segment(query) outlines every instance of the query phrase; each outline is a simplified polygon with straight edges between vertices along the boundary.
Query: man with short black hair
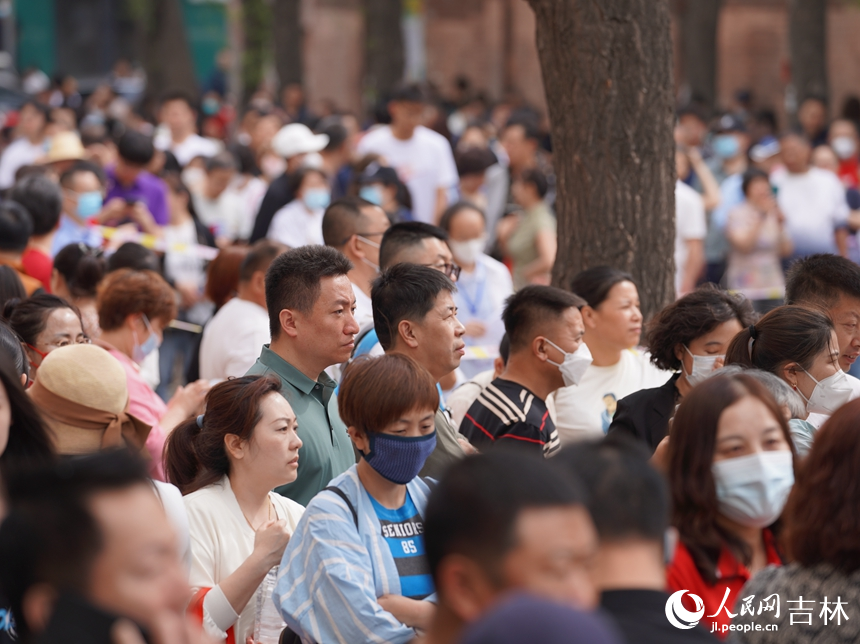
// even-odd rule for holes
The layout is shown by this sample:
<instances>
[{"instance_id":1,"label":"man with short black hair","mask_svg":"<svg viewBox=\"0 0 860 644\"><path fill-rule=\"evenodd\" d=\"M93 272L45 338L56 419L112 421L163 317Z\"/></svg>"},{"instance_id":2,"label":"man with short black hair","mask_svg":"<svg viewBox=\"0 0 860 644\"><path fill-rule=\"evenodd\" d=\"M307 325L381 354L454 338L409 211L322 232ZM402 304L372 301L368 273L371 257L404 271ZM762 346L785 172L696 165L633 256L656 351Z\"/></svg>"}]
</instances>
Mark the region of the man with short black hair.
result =
<instances>
[{"instance_id":1,"label":"man with short black hair","mask_svg":"<svg viewBox=\"0 0 860 644\"><path fill-rule=\"evenodd\" d=\"M689 630L680 630L669 623L664 616L669 595L665 590L665 561L671 559L672 552L666 552L670 517L670 494L663 476L648 464L649 454L636 442L626 437L615 435L604 440L580 442L563 450L552 464L576 475L586 489L586 503L600 539L593 578L601 594L601 607L614 618L628 642L645 644L702 643L715 641L702 626Z\"/></svg>"},{"instance_id":2,"label":"man with short black hair","mask_svg":"<svg viewBox=\"0 0 860 644\"><path fill-rule=\"evenodd\" d=\"M437 270L413 264L399 263L386 270L374 283L371 294L373 309L374 326L380 343L386 354L397 353L409 356L426 369L437 383L457 368L465 351L464 335L465 329L456 316L457 310L452 295L456 288L451 280ZM449 417L448 412L440 407L436 414L437 446L421 471L422 475L438 478L450 464L462 457L464 453L459 436Z\"/></svg>"},{"instance_id":3,"label":"man with short black hair","mask_svg":"<svg viewBox=\"0 0 860 644\"><path fill-rule=\"evenodd\" d=\"M159 149L172 152L181 166L185 166L193 159L198 156L209 157L213 156L219 152L220 146L214 141L200 136L197 132L197 113L191 98L185 92L173 92L162 98L159 114L159 121L169 129L169 137L159 138L156 143Z\"/></svg>"},{"instance_id":4,"label":"man with short black hair","mask_svg":"<svg viewBox=\"0 0 860 644\"><path fill-rule=\"evenodd\" d=\"M9 200L1 200L0 205L0 265L6 265L15 270L23 284L28 296L42 287L40 282L35 278L28 275L22 267L21 260L33 230L33 222L28 212L19 203Z\"/></svg>"},{"instance_id":5,"label":"man with short black hair","mask_svg":"<svg viewBox=\"0 0 860 644\"><path fill-rule=\"evenodd\" d=\"M24 178L17 182L10 191L9 198L24 206L33 221L33 231L26 249L21 260L22 267L27 274L39 280L46 291L50 293L50 284L53 267L51 251L54 236L57 230L62 209L62 194L56 183L44 175L33 175Z\"/></svg>"},{"instance_id":6,"label":"man with short black hair","mask_svg":"<svg viewBox=\"0 0 860 644\"><path fill-rule=\"evenodd\" d=\"M266 307L265 275L273 260L288 249L281 244L267 240L262 240L253 245L241 263L237 295L222 306L205 326L200 346L200 378L207 380L226 379L230 377L241 377L253 366L264 345L270 342L269 318Z\"/></svg>"},{"instance_id":7,"label":"man with short black hair","mask_svg":"<svg viewBox=\"0 0 860 644\"><path fill-rule=\"evenodd\" d=\"M265 278L265 292L272 343L263 346L260 356L246 375L276 374L281 380L283 395L293 408L302 429L303 446L296 481L276 490L304 506L333 479L355 463L354 452L344 424L340 419L334 392L336 383L323 371L328 367L346 362L350 357L359 328L354 317L355 297L348 276L353 267L352 263L338 251L325 246L305 246L282 253L272 261Z\"/></svg>"},{"instance_id":8,"label":"man with short black hair","mask_svg":"<svg viewBox=\"0 0 860 644\"><path fill-rule=\"evenodd\" d=\"M379 273L379 251L382 238L391 224L382 208L357 197L344 197L329 205L324 214L322 224L322 233L325 244L336 249L342 253L353 263L354 267L349 276L356 298L356 319L362 329L368 328L374 322L370 295L372 282Z\"/></svg>"},{"instance_id":9,"label":"man with short black hair","mask_svg":"<svg viewBox=\"0 0 860 644\"><path fill-rule=\"evenodd\" d=\"M0 526L0 584L11 605L20 639L26 642L95 641L106 636L107 629L121 617L153 633L161 633L166 625L181 641L187 643L185 609L191 593L179 554L178 540L143 463L128 450L118 450L90 456L83 456L20 472L8 482L9 513Z\"/></svg>"},{"instance_id":10,"label":"man with short black hair","mask_svg":"<svg viewBox=\"0 0 860 644\"><path fill-rule=\"evenodd\" d=\"M591 354L583 341L584 325L580 311L586 302L575 294L550 286L532 285L522 289L508 299L503 315L506 333L510 343L510 352L504 372L481 393L466 414L459 430L478 450L484 451L498 444L505 444L517 449L538 452L547 457L553 455L560 447L559 437L545 402L550 394L560 388L577 384L591 362Z\"/></svg>"},{"instance_id":11,"label":"man with short black hair","mask_svg":"<svg viewBox=\"0 0 860 644\"><path fill-rule=\"evenodd\" d=\"M597 595L590 573L597 550L597 537L585 504L585 496L576 480L557 468L549 467L540 457L501 449L462 460L451 467L432 491L424 517L425 546L437 595L437 610L423 644L453 644L459 641L464 629L512 591L523 591L583 609L596 607Z\"/></svg>"},{"instance_id":12,"label":"man with short black hair","mask_svg":"<svg viewBox=\"0 0 860 644\"><path fill-rule=\"evenodd\" d=\"M96 221L112 226L133 220L143 232L158 233L158 227L166 225L169 220L167 201L167 190L164 183L146 170L154 155L154 146L150 137L132 130L127 130L120 138L118 144L118 158L114 167L106 169L107 179L107 193L105 199L106 203Z\"/></svg>"},{"instance_id":13,"label":"man with short black hair","mask_svg":"<svg viewBox=\"0 0 860 644\"><path fill-rule=\"evenodd\" d=\"M413 215L416 221L435 224L448 204L448 191L457 185L458 177L452 151L449 142L441 135L421 125L426 107L426 98L421 87L413 83L397 87L388 104L392 124L378 127L364 136L358 146L358 155L376 154L386 159L389 165L397 170L410 191L413 203Z\"/></svg>"},{"instance_id":14,"label":"man with short black hair","mask_svg":"<svg viewBox=\"0 0 860 644\"><path fill-rule=\"evenodd\" d=\"M59 177L63 200L60 222L52 243L51 255L55 256L66 245L74 243L84 243L89 246L100 247L103 236L93 227L87 224L101 212L104 202L104 193L106 177L102 168L91 161L80 160L76 162Z\"/></svg>"},{"instance_id":15,"label":"man with short black hair","mask_svg":"<svg viewBox=\"0 0 860 644\"><path fill-rule=\"evenodd\" d=\"M860 354L860 266L841 256L829 254L817 254L796 261L789 269L786 280L786 304L803 306L825 311L833 321L839 347L839 365L846 373L852 369ZM852 399L860 396L860 380L848 373L848 381L854 391Z\"/></svg>"}]
</instances>

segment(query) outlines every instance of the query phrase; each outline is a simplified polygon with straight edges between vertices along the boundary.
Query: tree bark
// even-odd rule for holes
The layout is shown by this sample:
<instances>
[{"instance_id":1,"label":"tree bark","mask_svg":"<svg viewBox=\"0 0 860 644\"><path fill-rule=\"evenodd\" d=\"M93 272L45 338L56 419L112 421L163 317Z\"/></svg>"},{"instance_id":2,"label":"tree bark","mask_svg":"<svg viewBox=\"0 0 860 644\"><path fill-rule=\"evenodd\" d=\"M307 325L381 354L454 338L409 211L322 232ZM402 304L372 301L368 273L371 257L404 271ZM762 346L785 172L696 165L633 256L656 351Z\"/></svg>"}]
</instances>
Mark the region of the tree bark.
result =
<instances>
[{"instance_id":1,"label":"tree bark","mask_svg":"<svg viewBox=\"0 0 860 644\"><path fill-rule=\"evenodd\" d=\"M687 0L686 5L681 17L682 57L683 78L685 85L689 88L691 100L711 110L716 106L717 54L717 28L722 0Z\"/></svg>"},{"instance_id":2,"label":"tree bark","mask_svg":"<svg viewBox=\"0 0 860 644\"><path fill-rule=\"evenodd\" d=\"M364 0L365 16L365 37L366 49L364 86L366 103L374 106L380 99L384 99L403 78L405 65L404 42L401 23L403 13L402 0Z\"/></svg>"},{"instance_id":3,"label":"tree bark","mask_svg":"<svg viewBox=\"0 0 860 644\"><path fill-rule=\"evenodd\" d=\"M810 96L820 97L827 101L829 89L828 85L826 51L826 24L827 0L790 0L790 18L789 41L791 64L792 83L795 89L798 104Z\"/></svg>"},{"instance_id":4,"label":"tree bark","mask_svg":"<svg viewBox=\"0 0 860 644\"><path fill-rule=\"evenodd\" d=\"M149 0L146 5L148 15L145 42L144 65L147 75L147 85L145 103L149 106L154 107L160 96L167 92L178 90L196 94L198 86L194 70L183 21L179 0Z\"/></svg>"},{"instance_id":5,"label":"tree bark","mask_svg":"<svg viewBox=\"0 0 860 644\"><path fill-rule=\"evenodd\" d=\"M674 179L672 48L667 0L529 0L536 16L536 38L550 118L556 179L559 249L553 272L553 284L566 288L577 273L591 266L609 265L631 272L637 283L646 319L674 299Z\"/></svg>"},{"instance_id":6,"label":"tree bark","mask_svg":"<svg viewBox=\"0 0 860 644\"><path fill-rule=\"evenodd\" d=\"M302 83L303 77L303 33L300 12L301 0L274 0L272 7L272 24L275 58L275 66L282 87L292 83Z\"/></svg>"},{"instance_id":7,"label":"tree bark","mask_svg":"<svg viewBox=\"0 0 860 644\"><path fill-rule=\"evenodd\" d=\"M258 89L262 82L267 61L267 53L271 45L274 28L271 8L265 0L243 0L242 7L245 46L242 61L242 70L243 100L247 99Z\"/></svg>"}]
</instances>

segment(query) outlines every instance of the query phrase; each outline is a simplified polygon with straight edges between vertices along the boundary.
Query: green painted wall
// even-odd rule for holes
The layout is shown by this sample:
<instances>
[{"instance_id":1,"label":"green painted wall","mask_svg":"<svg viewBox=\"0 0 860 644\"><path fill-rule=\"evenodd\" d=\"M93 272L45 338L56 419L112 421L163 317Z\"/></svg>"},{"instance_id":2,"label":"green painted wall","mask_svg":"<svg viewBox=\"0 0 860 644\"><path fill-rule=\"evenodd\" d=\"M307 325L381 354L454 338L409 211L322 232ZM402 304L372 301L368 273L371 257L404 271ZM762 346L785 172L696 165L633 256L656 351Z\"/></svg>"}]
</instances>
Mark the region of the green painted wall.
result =
<instances>
[{"instance_id":1,"label":"green painted wall","mask_svg":"<svg viewBox=\"0 0 860 644\"><path fill-rule=\"evenodd\" d=\"M54 4L54 0L15 0L14 7L17 25L18 51L17 67L21 71L29 67L37 67L49 75L54 74L56 57L55 36L56 30Z\"/></svg>"},{"instance_id":2,"label":"green painted wall","mask_svg":"<svg viewBox=\"0 0 860 644\"><path fill-rule=\"evenodd\" d=\"M227 20L227 10L225 2L216 0L181 0L184 23L197 79L202 83L208 78L215 66L215 59L218 52L228 45Z\"/></svg>"}]
</instances>

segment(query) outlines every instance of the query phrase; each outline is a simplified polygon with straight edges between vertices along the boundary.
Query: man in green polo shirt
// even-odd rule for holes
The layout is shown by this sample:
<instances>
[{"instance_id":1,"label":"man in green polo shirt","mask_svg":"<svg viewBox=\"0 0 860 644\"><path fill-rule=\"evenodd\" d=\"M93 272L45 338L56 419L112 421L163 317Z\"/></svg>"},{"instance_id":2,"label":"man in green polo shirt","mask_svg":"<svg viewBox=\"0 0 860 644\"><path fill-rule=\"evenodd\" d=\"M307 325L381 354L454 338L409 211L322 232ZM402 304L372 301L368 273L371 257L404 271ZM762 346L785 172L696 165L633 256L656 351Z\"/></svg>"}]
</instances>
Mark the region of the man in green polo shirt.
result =
<instances>
[{"instance_id":1,"label":"man in green polo shirt","mask_svg":"<svg viewBox=\"0 0 860 644\"><path fill-rule=\"evenodd\" d=\"M274 374L281 378L283 394L297 415L299 435L303 442L300 454L297 480L275 490L304 506L333 479L355 463L353 448L345 427L339 416L334 392L336 384L324 371L327 367L346 362L354 349L354 336L360 330L354 316L355 298L348 275L354 265L337 250L323 246L304 246L284 253L273 261L267 273L265 287L272 343L263 346L260 356L247 375Z\"/></svg>"}]
</instances>

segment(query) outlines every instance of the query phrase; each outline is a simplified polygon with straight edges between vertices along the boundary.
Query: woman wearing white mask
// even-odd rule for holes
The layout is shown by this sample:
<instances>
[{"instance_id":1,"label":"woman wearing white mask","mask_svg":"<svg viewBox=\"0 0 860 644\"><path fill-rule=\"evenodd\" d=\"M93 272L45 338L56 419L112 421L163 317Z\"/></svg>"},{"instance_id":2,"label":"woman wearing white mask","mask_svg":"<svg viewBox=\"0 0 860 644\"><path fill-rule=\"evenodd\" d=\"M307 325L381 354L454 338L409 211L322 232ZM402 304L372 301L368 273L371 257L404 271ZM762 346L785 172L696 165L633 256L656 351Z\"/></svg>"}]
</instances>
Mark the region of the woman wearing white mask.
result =
<instances>
[{"instance_id":1,"label":"woman wearing white mask","mask_svg":"<svg viewBox=\"0 0 860 644\"><path fill-rule=\"evenodd\" d=\"M758 323L744 330L735 337L726 353L726 363L755 367L773 373L783 379L806 403L807 418L790 420L791 435L798 453L803 455L808 451L817 430L831 414L852 398L853 390L838 362L839 352L836 334L830 318L821 312L797 306L785 306L776 309L763 317Z\"/></svg>"},{"instance_id":2,"label":"woman wearing white mask","mask_svg":"<svg viewBox=\"0 0 860 644\"><path fill-rule=\"evenodd\" d=\"M458 317L466 328L465 342L469 345L491 347L497 347L501 341L504 331L501 315L506 300L514 291L510 272L502 263L485 254L484 250L487 244L486 224L484 212L468 202L459 202L449 207L442 215L439 226L449 234L448 245L461 270L454 299L458 309Z\"/></svg>"},{"instance_id":3,"label":"woman wearing white mask","mask_svg":"<svg viewBox=\"0 0 860 644\"><path fill-rule=\"evenodd\" d=\"M684 398L675 415L669 447L668 473L673 503L672 525L678 530L680 539L667 572L667 586L670 593L683 592L687 611L695 606L695 616L705 628L723 638L728 634L722 631L737 613L736 608L744 584L767 565L782 565L782 558L775 544L774 531L794 482L794 454L787 424L776 402L764 386L746 374L714 376L695 388Z\"/></svg>"},{"instance_id":4,"label":"woman wearing white mask","mask_svg":"<svg viewBox=\"0 0 860 644\"><path fill-rule=\"evenodd\" d=\"M276 212L268 231L267 237L293 248L308 245L323 245L322 222L325 210L329 206L331 199L329 184L325 173L316 167L304 167L291 175L289 179L289 189L294 196L293 200Z\"/></svg>"},{"instance_id":5,"label":"woman wearing white mask","mask_svg":"<svg viewBox=\"0 0 860 644\"><path fill-rule=\"evenodd\" d=\"M667 434L669 422L682 398L714 371L723 366L726 351L734 336L756 320L751 304L740 296L730 294L707 283L663 309L648 325L647 338L651 362L660 369L677 372L663 386L638 391L620 400L608 432L622 431L630 433L649 445L652 452Z\"/></svg>"},{"instance_id":6,"label":"woman wearing white mask","mask_svg":"<svg viewBox=\"0 0 860 644\"><path fill-rule=\"evenodd\" d=\"M146 447L151 457L150 474L157 480L165 480L162 456L166 437L179 423L195 413L202 404L210 385L205 381L199 380L184 387L179 387L167 405L141 377L139 364L161 343L163 330L176 314L176 299L173 291L164 279L153 271L137 271L130 269L121 269L108 274L99 288L97 305L102 335L95 343L105 349L121 363L126 373L129 398L129 413L152 427L146 441Z\"/></svg>"}]
</instances>

